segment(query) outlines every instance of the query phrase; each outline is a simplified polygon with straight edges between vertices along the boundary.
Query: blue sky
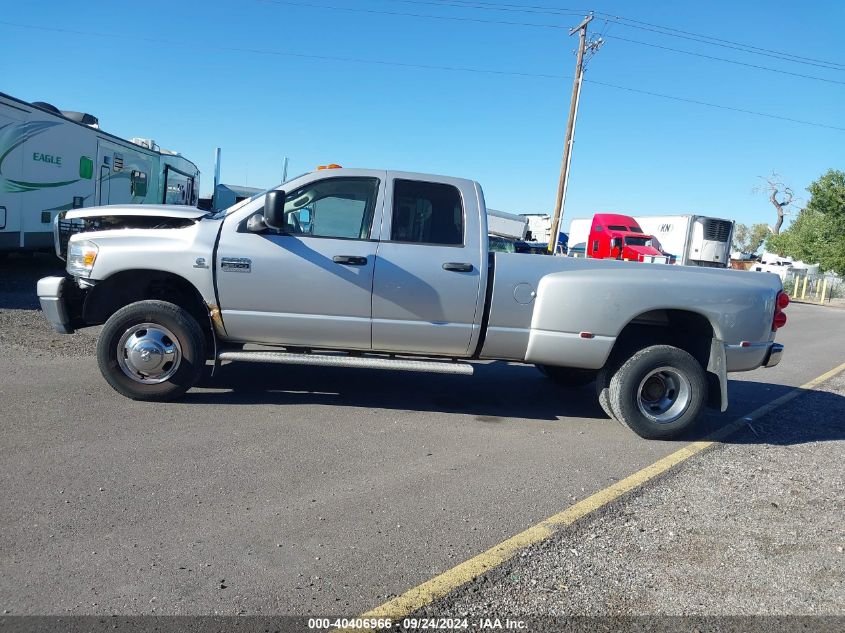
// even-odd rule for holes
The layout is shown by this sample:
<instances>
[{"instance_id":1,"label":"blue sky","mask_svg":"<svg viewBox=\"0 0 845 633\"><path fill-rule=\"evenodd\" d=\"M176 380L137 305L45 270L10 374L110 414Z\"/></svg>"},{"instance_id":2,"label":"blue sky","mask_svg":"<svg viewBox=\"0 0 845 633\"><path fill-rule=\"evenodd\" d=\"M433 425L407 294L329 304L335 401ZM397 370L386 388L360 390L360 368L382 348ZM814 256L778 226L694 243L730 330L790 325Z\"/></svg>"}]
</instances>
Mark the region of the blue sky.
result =
<instances>
[{"instance_id":1,"label":"blue sky","mask_svg":"<svg viewBox=\"0 0 845 633\"><path fill-rule=\"evenodd\" d=\"M201 168L203 195L212 189L214 147L223 148L222 181L266 188L279 182L283 156L289 156L292 175L325 163L441 173L480 180L490 207L516 212L550 212L554 201L574 64L575 39L565 29L488 23L481 20L575 26L580 16L528 12L528 7L584 8L845 65L845 2L748 1L744 2L600 2L587 6L567 0L491 0L526 12L452 6L460 2L408 0L171 1L76 3L33 0L6 3L0 21L0 90L28 101L40 100L97 115L103 129L123 137L145 136L192 159ZM845 131L816 127L632 93L592 83L584 83L565 215L572 219L605 210L641 214L698 213L733 218L743 222L774 221L766 196L752 192L761 176L776 171L799 192L828 168L845 168ZM607 34L605 45L589 64L586 79L845 128L845 83L824 82L743 67L625 42L620 37L845 82L845 71L795 63L667 36L595 18L590 29ZM417 65L454 66L566 78L546 78L315 59L306 56L340 57ZM459 20L416 17L396 13L464 18ZM59 30L23 28L5 23Z\"/></svg>"}]
</instances>

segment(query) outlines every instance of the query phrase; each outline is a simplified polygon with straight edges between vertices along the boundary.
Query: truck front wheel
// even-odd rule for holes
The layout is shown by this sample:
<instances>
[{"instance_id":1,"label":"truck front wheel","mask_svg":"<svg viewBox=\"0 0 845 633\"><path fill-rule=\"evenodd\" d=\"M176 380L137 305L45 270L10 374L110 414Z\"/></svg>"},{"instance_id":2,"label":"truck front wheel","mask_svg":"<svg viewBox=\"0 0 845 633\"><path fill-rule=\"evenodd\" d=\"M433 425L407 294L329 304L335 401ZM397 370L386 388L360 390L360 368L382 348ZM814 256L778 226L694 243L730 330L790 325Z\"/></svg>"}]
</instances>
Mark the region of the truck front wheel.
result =
<instances>
[{"instance_id":1,"label":"truck front wheel","mask_svg":"<svg viewBox=\"0 0 845 633\"><path fill-rule=\"evenodd\" d=\"M99 338L97 348L98 365L105 380L119 393L134 400L157 401L171 401L180 397L197 382L205 363L204 336L197 322L187 311L169 302L150 300L133 303L119 310L107 320Z\"/></svg>"},{"instance_id":2,"label":"truck front wheel","mask_svg":"<svg viewBox=\"0 0 845 633\"><path fill-rule=\"evenodd\" d=\"M642 437L648 439L670 439L679 435L696 422L707 399L707 381L703 367L686 351L667 345L653 345L638 351L619 367L612 375L609 386L609 404L617 420Z\"/></svg>"}]
</instances>

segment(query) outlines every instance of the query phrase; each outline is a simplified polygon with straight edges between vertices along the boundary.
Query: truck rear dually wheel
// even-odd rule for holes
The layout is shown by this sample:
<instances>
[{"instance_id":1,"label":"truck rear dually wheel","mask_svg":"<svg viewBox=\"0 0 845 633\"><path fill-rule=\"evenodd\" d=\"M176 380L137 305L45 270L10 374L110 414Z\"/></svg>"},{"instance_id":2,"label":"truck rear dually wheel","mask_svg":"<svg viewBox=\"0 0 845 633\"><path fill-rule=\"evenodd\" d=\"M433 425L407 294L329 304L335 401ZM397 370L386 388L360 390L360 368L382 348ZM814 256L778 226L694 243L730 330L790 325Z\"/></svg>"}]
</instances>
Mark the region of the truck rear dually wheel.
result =
<instances>
[{"instance_id":1,"label":"truck rear dually wheel","mask_svg":"<svg viewBox=\"0 0 845 633\"><path fill-rule=\"evenodd\" d=\"M677 436L694 424L697 420L707 399L707 382L705 372L699 362L684 350L668 345L652 345L636 352L615 371L610 379L608 398L610 407L616 419L642 437L648 439L669 439Z\"/></svg>"},{"instance_id":2,"label":"truck rear dually wheel","mask_svg":"<svg viewBox=\"0 0 845 633\"><path fill-rule=\"evenodd\" d=\"M614 420L619 420L616 414L612 409L609 398L610 388L610 380L616 368L609 360L607 365L598 371L596 378L596 392L599 404L608 417Z\"/></svg>"},{"instance_id":3,"label":"truck rear dually wheel","mask_svg":"<svg viewBox=\"0 0 845 633\"><path fill-rule=\"evenodd\" d=\"M171 401L180 397L197 382L205 364L204 339L203 333L197 322L187 311L169 302L151 300L133 303L119 310L107 320L99 337L97 348L98 365L105 379L117 392L132 399L151 401Z\"/></svg>"}]
</instances>

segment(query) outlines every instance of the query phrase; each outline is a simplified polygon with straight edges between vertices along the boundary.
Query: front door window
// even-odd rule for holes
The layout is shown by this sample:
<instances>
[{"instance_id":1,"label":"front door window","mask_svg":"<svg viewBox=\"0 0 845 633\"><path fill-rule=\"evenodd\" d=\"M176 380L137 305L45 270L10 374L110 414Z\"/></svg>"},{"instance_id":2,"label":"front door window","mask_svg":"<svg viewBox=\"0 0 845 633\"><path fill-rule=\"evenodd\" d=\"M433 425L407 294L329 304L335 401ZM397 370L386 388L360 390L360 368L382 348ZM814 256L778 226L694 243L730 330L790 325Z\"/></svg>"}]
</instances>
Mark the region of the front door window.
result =
<instances>
[{"instance_id":1,"label":"front door window","mask_svg":"<svg viewBox=\"0 0 845 633\"><path fill-rule=\"evenodd\" d=\"M378 178L333 178L325 180L311 183L286 195L285 208L285 232L302 236L353 239L369 239L378 188Z\"/></svg>"}]
</instances>

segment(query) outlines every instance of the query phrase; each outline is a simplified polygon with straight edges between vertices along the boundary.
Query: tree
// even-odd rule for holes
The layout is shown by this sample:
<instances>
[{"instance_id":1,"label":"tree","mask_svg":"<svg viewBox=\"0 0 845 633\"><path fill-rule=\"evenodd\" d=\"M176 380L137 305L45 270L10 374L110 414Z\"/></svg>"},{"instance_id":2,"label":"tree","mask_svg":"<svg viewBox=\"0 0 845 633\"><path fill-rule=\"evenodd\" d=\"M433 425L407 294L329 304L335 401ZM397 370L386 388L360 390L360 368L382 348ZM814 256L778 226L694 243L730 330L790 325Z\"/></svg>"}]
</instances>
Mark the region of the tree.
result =
<instances>
[{"instance_id":1,"label":"tree","mask_svg":"<svg viewBox=\"0 0 845 633\"><path fill-rule=\"evenodd\" d=\"M780 175L774 172L768 177L760 177L766 184L754 190L767 193L770 201L776 212L776 222L769 229L771 234L775 235L779 234L784 221L784 217L794 203L795 199L794 193L792 189L784 183Z\"/></svg>"},{"instance_id":2,"label":"tree","mask_svg":"<svg viewBox=\"0 0 845 633\"><path fill-rule=\"evenodd\" d=\"M733 250L751 254L756 253L771 233L769 226L764 223L756 223L750 226L743 224L736 224L735 226L732 244Z\"/></svg>"},{"instance_id":3,"label":"tree","mask_svg":"<svg viewBox=\"0 0 845 633\"><path fill-rule=\"evenodd\" d=\"M766 244L768 250L812 263L818 262L822 270L835 272L845 276L845 172L831 169L808 187L811 197L805 208L801 210L793 223L784 231L769 238Z\"/></svg>"}]
</instances>

